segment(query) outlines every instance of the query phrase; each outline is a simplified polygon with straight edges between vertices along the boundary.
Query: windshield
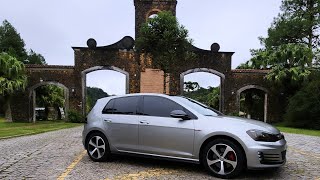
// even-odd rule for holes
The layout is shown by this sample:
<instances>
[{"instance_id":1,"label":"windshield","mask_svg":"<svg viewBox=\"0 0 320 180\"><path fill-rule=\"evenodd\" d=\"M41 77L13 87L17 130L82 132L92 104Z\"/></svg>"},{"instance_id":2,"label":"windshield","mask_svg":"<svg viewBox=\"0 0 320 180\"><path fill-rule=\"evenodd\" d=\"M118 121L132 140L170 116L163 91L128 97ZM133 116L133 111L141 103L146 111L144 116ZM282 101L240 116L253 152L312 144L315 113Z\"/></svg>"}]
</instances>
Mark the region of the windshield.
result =
<instances>
[{"instance_id":1,"label":"windshield","mask_svg":"<svg viewBox=\"0 0 320 180\"><path fill-rule=\"evenodd\" d=\"M207 116L216 116L223 115L222 113L208 106L197 101L186 97L180 96L174 96L173 98L178 101L188 106L196 111L201 114Z\"/></svg>"}]
</instances>

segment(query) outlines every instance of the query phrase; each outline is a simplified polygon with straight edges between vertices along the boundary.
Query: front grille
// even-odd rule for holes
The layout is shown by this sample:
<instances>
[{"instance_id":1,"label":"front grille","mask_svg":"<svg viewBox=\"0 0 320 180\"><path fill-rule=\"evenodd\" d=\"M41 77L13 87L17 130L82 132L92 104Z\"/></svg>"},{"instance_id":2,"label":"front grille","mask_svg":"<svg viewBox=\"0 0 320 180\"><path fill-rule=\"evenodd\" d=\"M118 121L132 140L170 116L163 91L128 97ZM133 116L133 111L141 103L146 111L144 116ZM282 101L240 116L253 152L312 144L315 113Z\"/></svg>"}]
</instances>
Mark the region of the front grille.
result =
<instances>
[{"instance_id":1,"label":"front grille","mask_svg":"<svg viewBox=\"0 0 320 180\"><path fill-rule=\"evenodd\" d=\"M285 161L286 157L286 151L285 151L281 152L281 154L267 153L262 152L258 152L258 156L261 164L281 164Z\"/></svg>"}]
</instances>

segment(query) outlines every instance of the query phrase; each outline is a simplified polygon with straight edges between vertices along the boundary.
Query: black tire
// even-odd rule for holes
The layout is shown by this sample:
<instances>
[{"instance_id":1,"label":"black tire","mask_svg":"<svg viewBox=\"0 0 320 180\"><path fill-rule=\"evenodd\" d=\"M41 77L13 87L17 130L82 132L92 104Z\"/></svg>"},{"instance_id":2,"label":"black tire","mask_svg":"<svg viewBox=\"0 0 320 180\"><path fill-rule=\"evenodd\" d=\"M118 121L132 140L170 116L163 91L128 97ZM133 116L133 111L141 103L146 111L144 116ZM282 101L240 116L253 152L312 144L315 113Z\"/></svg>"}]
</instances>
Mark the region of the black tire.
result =
<instances>
[{"instance_id":1,"label":"black tire","mask_svg":"<svg viewBox=\"0 0 320 180\"><path fill-rule=\"evenodd\" d=\"M214 176L216 177L228 179L228 178L232 178L239 175L243 170L246 166L246 160L245 155L242 149L236 144L234 142L227 139L215 139L207 144L202 152L201 157L201 162L209 173ZM215 149L215 153L213 150L211 149ZM210 166L209 163L213 163ZM222 164L223 168L222 170L221 166ZM219 156L215 154L217 154L218 152Z\"/></svg>"},{"instance_id":2,"label":"black tire","mask_svg":"<svg viewBox=\"0 0 320 180\"><path fill-rule=\"evenodd\" d=\"M104 134L99 132L95 132L91 134L90 134L87 139L86 142L86 146L87 152L91 160L95 161L96 162L102 162L110 160L111 156L109 145L108 141ZM104 147L104 149L102 148ZM96 145L97 144L99 145ZM104 146L103 145L104 143Z\"/></svg>"}]
</instances>

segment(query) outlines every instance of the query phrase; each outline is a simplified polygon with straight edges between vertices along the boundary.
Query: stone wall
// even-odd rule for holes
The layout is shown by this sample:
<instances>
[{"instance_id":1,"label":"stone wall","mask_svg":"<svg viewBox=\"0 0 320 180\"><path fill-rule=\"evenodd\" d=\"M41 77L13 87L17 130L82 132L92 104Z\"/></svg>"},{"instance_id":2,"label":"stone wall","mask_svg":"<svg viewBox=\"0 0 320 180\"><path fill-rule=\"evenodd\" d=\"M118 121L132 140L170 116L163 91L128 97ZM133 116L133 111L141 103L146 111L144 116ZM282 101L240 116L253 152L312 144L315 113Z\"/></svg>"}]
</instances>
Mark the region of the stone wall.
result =
<instances>
[{"instance_id":1,"label":"stone wall","mask_svg":"<svg viewBox=\"0 0 320 180\"><path fill-rule=\"evenodd\" d=\"M28 84L24 92L19 92L14 96L12 98L12 104L11 106L13 118L16 121L27 121L31 122L33 117L33 102L32 93L35 88L42 85L46 85L48 83L62 85L69 89L70 89L69 93L70 100L68 103L71 108L80 109L79 104L80 103L77 99L81 96L75 96L75 94L72 94L71 89L75 87L74 68L73 66L64 66L42 65L26 65L26 72L28 80Z\"/></svg>"},{"instance_id":2,"label":"stone wall","mask_svg":"<svg viewBox=\"0 0 320 180\"><path fill-rule=\"evenodd\" d=\"M159 1L149 0L134 0L135 10L135 37L137 38L139 35L139 31L142 24L146 22L146 21L150 15L156 14L161 11L168 11L172 12L173 15L176 15L176 9L177 1L175 0L163 0Z\"/></svg>"},{"instance_id":3,"label":"stone wall","mask_svg":"<svg viewBox=\"0 0 320 180\"><path fill-rule=\"evenodd\" d=\"M152 60L143 54L138 54L131 49L127 50L126 48L114 49L114 46L103 46L105 47L87 48L82 47L80 48L74 47L75 61L75 66L32 65L27 65L28 86L26 92L21 92L14 97L12 108L15 120L31 121L33 116L33 106L32 92L35 87L48 82L63 86L68 89L69 103L69 109L75 110L79 112L84 112L85 100L85 75L92 71L102 69L108 69L127 74L128 84L128 93L137 93L142 92L163 93L163 72L158 70L152 69ZM237 97L237 91L242 88L251 85L264 88L268 91L268 102L267 104L268 112L267 116L270 121L276 121L280 114L277 107L277 94L273 92L269 91L269 85L264 77L268 71L260 70L231 70L231 64L232 52L215 52L207 50L193 49L197 55L197 59L191 62L183 62L177 67L175 72L170 74L170 84L167 84L167 92L172 95L179 95L181 92L181 78L188 73L197 72L207 72L215 74L221 77L221 111L225 113L231 113L238 112L239 108Z\"/></svg>"}]
</instances>

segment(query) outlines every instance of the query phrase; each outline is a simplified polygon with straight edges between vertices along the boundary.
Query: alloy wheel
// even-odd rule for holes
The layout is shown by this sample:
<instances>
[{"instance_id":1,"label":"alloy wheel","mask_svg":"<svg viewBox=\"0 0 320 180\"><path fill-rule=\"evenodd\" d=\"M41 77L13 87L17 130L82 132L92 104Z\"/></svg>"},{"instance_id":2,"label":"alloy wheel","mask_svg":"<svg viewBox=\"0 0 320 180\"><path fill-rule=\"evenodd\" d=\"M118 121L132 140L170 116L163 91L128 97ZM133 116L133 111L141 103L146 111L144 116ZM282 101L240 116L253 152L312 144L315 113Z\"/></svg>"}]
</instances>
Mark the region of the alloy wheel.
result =
<instances>
[{"instance_id":1,"label":"alloy wheel","mask_svg":"<svg viewBox=\"0 0 320 180\"><path fill-rule=\"evenodd\" d=\"M238 162L237 161L237 156L235 150L228 145L224 144L214 144L209 150L206 157L207 163L211 170L217 174L221 175L225 175L229 174L233 172L237 166Z\"/></svg>"},{"instance_id":2,"label":"alloy wheel","mask_svg":"<svg viewBox=\"0 0 320 180\"><path fill-rule=\"evenodd\" d=\"M103 157L105 153L106 149L106 145L105 142L102 137L98 136L94 136L89 140L88 147L88 151L91 157L93 157L95 159L99 159Z\"/></svg>"}]
</instances>

